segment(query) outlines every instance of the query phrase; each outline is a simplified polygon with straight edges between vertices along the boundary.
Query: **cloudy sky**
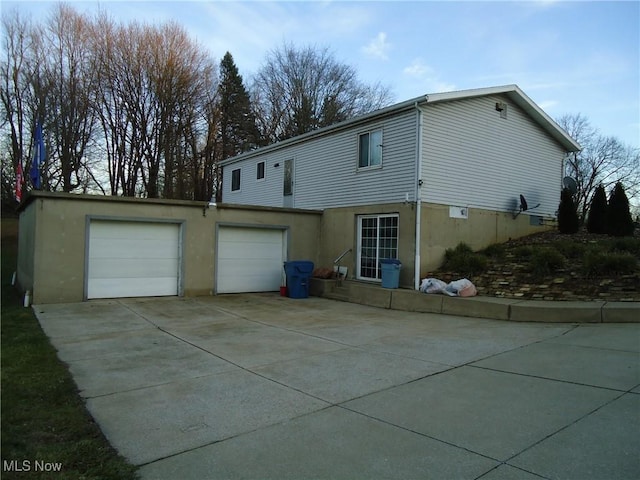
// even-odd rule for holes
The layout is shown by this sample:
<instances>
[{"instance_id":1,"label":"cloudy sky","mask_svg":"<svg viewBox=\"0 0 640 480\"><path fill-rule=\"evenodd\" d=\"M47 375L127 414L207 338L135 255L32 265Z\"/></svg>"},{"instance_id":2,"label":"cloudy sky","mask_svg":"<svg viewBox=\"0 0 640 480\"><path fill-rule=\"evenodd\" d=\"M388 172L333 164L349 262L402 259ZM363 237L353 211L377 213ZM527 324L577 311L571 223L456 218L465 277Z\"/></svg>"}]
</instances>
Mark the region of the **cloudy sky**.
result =
<instances>
[{"instance_id":1,"label":"cloudy sky","mask_svg":"<svg viewBox=\"0 0 640 480\"><path fill-rule=\"evenodd\" d=\"M603 134L616 136L631 146L640 147L640 2L582 2L545 0L532 2L386 1L308 1L286 2L254 1L85 1L67 1L82 12L109 11L116 19L155 22L176 20L219 60L227 50L231 52L243 76L248 80L259 68L268 52L286 42L330 48L337 59L355 67L364 81L379 81L391 87L397 103L428 93L516 83L553 118L566 113L583 113ZM32 1L13 2L2 0L2 10L16 7L38 20L51 12L52 2Z\"/></svg>"}]
</instances>

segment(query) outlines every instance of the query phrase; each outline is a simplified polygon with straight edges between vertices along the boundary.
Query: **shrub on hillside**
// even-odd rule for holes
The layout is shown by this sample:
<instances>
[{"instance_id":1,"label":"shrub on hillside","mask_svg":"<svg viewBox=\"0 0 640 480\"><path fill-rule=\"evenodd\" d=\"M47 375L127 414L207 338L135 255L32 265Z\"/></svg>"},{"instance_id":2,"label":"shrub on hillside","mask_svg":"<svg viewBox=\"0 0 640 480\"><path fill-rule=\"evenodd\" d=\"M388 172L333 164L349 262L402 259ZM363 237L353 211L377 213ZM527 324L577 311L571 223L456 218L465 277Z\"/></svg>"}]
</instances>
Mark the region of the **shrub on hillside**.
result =
<instances>
[{"instance_id":1,"label":"shrub on hillside","mask_svg":"<svg viewBox=\"0 0 640 480\"><path fill-rule=\"evenodd\" d=\"M634 273L638 267L638 261L636 257L629 253L609 253L594 249L586 252L583 265L584 273L590 276L630 274Z\"/></svg>"},{"instance_id":2,"label":"shrub on hillside","mask_svg":"<svg viewBox=\"0 0 640 480\"><path fill-rule=\"evenodd\" d=\"M565 265L566 259L559 251L554 248L546 247L542 247L534 249L534 250L529 260L530 271L535 275L540 277L550 275Z\"/></svg>"},{"instance_id":3,"label":"shrub on hillside","mask_svg":"<svg viewBox=\"0 0 640 480\"><path fill-rule=\"evenodd\" d=\"M491 258L495 260L501 260L505 257L506 248L504 244L496 243L498 244L493 244L485 248L482 252L486 256Z\"/></svg>"},{"instance_id":4,"label":"shrub on hillside","mask_svg":"<svg viewBox=\"0 0 640 480\"><path fill-rule=\"evenodd\" d=\"M523 245L515 248L514 247L513 253L516 259L519 260L525 260L529 259L532 255L534 250L531 246L527 245Z\"/></svg>"},{"instance_id":5,"label":"shrub on hillside","mask_svg":"<svg viewBox=\"0 0 640 480\"><path fill-rule=\"evenodd\" d=\"M626 236L628 237L623 237L612 239L609 244L609 250L613 252L625 252L630 253L637 256L640 256L640 238Z\"/></svg>"},{"instance_id":6,"label":"shrub on hillside","mask_svg":"<svg viewBox=\"0 0 640 480\"><path fill-rule=\"evenodd\" d=\"M560 233L567 234L573 234L577 232L579 228L579 220L575 203L572 195L569 189L563 188L561 195L561 199L558 212L558 226Z\"/></svg>"},{"instance_id":7,"label":"shrub on hillside","mask_svg":"<svg viewBox=\"0 0 640 480\"><path fill-rule=\"evenodd\" d=\"M608 211L608 218L607 222L609 234L618 237L633 235L634 229L634 224L630 212L628 199L621 183L617 182L610 196Z\"/></svg>"},{"instance_id":8,"label":"shrub on hillside","mask_svg":"<svg viewBox=\"0 0 640 480\"><path fill-rule=\"evenodd\" d=\"M466 277L469 277L482 272L487 268L487 258L483 255L475 252L465 243L461 242L454 249L450 248L445 251L444 261L442 267L443 269L454 272Z\"/></svg>"},{"instance_id":9,"label":"shrub on hillside","mask_svg":"<svg viewBox=\"0 0 640 480\"><path fill-rule=\"evenodd\" d=\"M569 239L564 240L560 240L554 243L554 248L564 256L568 259L578 259L582 258L586 250L586 245L582 243Z\"/></svg>"},{"instance_id":10,"label":"shrub on hillside","mask_svg":"<svg viewBox=\"0 0 640 480\"><path fill-rule=\"evenodd\" d=\"M598 234L607 234L607 227L608 207L605 190L603 186L599 185L596 190L592 199L589 211L586 227L588 232Z\"/></svg>"}]
</instances>

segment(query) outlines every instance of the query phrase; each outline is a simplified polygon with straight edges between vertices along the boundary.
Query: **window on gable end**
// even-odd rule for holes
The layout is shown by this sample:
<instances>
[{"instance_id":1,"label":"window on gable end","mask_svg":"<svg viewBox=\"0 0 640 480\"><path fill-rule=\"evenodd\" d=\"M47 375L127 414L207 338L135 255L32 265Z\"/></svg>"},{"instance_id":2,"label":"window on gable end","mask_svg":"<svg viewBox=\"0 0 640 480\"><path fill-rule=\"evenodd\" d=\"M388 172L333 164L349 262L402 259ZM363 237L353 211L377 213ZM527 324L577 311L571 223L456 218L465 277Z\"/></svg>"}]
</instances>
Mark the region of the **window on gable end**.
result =
<instances>
[{"instance_id":1,"label":"window on gable end","mask_svg":"<svg viewBox=\"0 0 640 480\"><path fill-rule=\"evenodd\" d=\"M374 130L369 132L364 133L359 135L359 147L358 168L379 167L382 165L382 150L383 146L382 141L382 130Z\"/></svg>"},{"instance_id":2,"label":"window on gable end","mask_svg":"<svg viewBox=\"0 0 640 480\"><path fill-rule=\"evenodd\" d=\"M240 190L241 170L241 169L237 168L239 169L234 169L232 172L231 187L231 191L238 191Z\"/></svg>"}]
</instances>

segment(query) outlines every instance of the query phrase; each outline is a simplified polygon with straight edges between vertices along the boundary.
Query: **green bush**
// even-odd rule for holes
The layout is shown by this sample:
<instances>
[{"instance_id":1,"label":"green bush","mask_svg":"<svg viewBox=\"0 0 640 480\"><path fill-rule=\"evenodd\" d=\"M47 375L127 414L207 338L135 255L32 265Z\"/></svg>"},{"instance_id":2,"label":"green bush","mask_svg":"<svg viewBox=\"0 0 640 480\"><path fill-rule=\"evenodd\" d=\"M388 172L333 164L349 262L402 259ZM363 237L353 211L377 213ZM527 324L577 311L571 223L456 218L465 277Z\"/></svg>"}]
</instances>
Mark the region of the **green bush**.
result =
<instances>
[{"instance_id":1,"label":"green bush","mask_svg":"<svg viewBox=\"0 0 640 480\"><path fill-rule=\"evenodd\" d=\"M561 234L573 234L578 231L580 224L575 203L571 192L566 188L564 188L561 193L561 199L558 211L558 228Z\"/></svg>"},{"instance_id":2,"label":"green bush","mask_svg":"<svg viewBox=\"0 0 640 480\"><path fill-rule=\"evenodd\" d=\"M609 250L615 252L625 252L640 256L640 238L632 237L620 237L612 240L609 244Z\"/></svg>"},{"instance_id":3,"label":"green bush","mask_svg":"<svg viewBox=\"0 0 640 480\"><path fill-rule=\"evenodd\" d=\"M487 258L483 255L479 253L475 253L468 245L462 242L452 249L450 248L445 251L444 261L442 267L443 269L455 272L461 275L469 277L482 272L487 268Z\"/></svg>"},{"instance_id":4,"label":"green bush","mask_svg":"<svg viewBox=\"0 0 640 480\"><path fill-rule=\"evenodd\" d=\"M555 243L554 243L553 247L565 257L568 259L575 259L582 258L586 251L586 246L585 244L570 240L561 240Z\"/></svg>"},{"instance_id":5,"label":"green bush","mask_svg":"<svg viewBox=\"0 0 640 480\"><path fill-rule=\"evenodd\" d=\"M636 257L629 253L618 253L604 252L596 249L592 249L586 253L583 264L584 274L592 276L622 274L632 274L638 269L638 261Z\"/></svg>"},{"instance_id":6,"label":"green bush","mask_svg":"<svg viewBox=\"0 0 640 480\"><path fill-rule=\"evenodd\" d=\"M605 190L603 186L599 185L596 189L591 202L586 226L589 233L603 234L607 234L607 225L608 207Z\"/></svg>"},{"instance_id":7,"label":"green bush","mask_svg":"<svg viewBox=\"0 0 640 480\"><path fill-rule=\"evenodd\" d=\"M634 229L634 224L630 213L629 204L624 188L619 181L615 186L610 196L609 202L607 223L608 227L608 233L613 236L620 237L633 235Z\"/></svg>"},{"instance_id":8,"label":"green bush","mask_svg":"<svg viewBox=\"0 0 640 480\"><path fill-rule=\"evenodd\" d=\"M517 260L524 260L529 259L532 255L534 250L531 246L525 245L523 246L519 246L515 248L514 247L513 253Z\"/></svg>"},{"instance_id":9,"label":"green bush","mask_svg":"<svg viewBox=\"0 0 640 480\"><path fill-rule=\"evenodd\" d=\"M566 259L559 251L554 248L546 247L535 248L529 260L530 271L537 276L543 276L550 275L565 265Z\"/></svg>"},{"instance_id":10,"label":"green bush","mask_svg":"<svg viewBox=\"0 0 640 480\"><path fill-rule=\"evenodd\" d=\"M500 260L504 258L506 250L505 244L492 244L484 249L482 252L485 256L490 257L497 260Z\"/></svg>"}]
</instances>

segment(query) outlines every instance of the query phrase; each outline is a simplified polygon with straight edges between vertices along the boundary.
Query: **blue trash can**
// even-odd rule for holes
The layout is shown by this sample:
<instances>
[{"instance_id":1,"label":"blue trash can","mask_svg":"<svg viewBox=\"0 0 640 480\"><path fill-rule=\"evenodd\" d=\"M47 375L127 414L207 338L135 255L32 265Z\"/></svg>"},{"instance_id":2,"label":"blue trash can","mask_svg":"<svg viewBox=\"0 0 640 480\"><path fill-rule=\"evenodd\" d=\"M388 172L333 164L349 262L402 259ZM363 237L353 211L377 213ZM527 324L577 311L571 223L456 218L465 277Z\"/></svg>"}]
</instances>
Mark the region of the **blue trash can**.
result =
<instances>
[{"instance_id":1,"label":"blue trash can","mask_svg":"<svg viewBox=\"0 0 640 480\"><path fill-rule=\"evenodd\" d=\"M288 297L298 299L302 298L308 298L309 294L309 280L312 275L314 268L314 263L310 261L290 261L283 264L287 279Z\"/></svg>"},{"instance_id":2,"label":"blue trash can","mask_svg":"<svg viewBox=\"0 0 640 480\"><path fill-rule=\"evenodd\" d=\"M388 288L395 289L399 287L399 280L400 270L402 265L400 261L396 259L380 259L382 274L382 288Z\"/></svg>"}]
</instances>

